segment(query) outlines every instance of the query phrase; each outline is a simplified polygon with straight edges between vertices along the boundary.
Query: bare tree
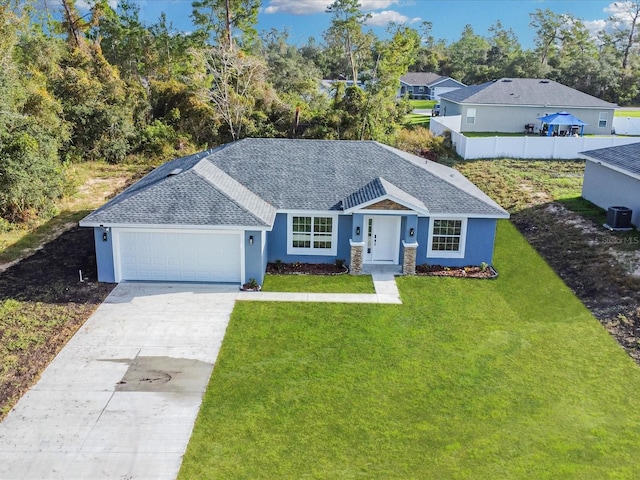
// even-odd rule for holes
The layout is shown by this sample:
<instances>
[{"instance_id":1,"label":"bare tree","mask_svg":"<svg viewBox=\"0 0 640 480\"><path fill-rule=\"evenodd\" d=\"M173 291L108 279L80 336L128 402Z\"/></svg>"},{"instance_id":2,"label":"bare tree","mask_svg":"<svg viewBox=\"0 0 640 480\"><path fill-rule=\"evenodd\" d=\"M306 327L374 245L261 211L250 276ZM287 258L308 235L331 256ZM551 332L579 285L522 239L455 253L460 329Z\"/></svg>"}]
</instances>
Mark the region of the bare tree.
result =
<instances>
[{"instance_id":1,"label":"bare tree","mask_svg":"<svg viewBox=\"0 0 640 480\"><path fill-rule=\"evenodd\" d=\"M640 2L624 1L626 2L616 2L612 5L619 9L615 14L611 16L608 20L616 31L615 37L622 45L622 69L628 69L629 58L638 40L637 26L640 21Z\"/></svg>"},{"instance_id":2,"label":"bare tree","mask_svg":"<svg viewBox=\"0 0 640 480\"><path fill-rule=\"evenodd\" d=\"M267 73L267 67L261 59L233 50L222 47L214 47L204 52L204 64L211 81L211 87L204 92L206 99L213 104L221 121L226 124L234 141L242 138L244 128L255 105L257 96L265 82Z\"/></svg>"}]
</instances>

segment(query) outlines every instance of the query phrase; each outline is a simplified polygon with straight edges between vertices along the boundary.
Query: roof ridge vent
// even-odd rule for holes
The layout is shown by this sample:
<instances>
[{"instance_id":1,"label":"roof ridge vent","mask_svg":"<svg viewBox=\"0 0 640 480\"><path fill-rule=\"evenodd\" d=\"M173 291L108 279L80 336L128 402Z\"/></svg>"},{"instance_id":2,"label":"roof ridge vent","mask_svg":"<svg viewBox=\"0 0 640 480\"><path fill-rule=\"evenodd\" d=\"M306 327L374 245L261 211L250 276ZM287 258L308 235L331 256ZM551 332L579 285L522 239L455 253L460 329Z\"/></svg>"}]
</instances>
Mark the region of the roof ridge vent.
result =
<instances>
[{"instance_id":1,"label":"roof ridge vent","mask_svg":"<svg viewBox=\"0 0 640 480\"><path fill-rule=\"evenodd\" d=\"M547 84L551 82L550 81L546 79L541 79L539 83Z\"/></svg>"},{"instance_id":2,"label":"roof ridge vent","mask_svg":"<svg viewBox=\"0 0 640 480\"><path fill-rule=\"evenodd\" d=\"M167 177L174 176L179 174L184 170L181 168L175 168L175 169L168 173L167 176Z\"/></svg>"},{"instance_id":3,"label":"roof ridge vent","mask_svg":"<svg viewBox=\"0 0 640 480\"><path fill-rule=\"evenodd\" d=\"M509 78L505 78L501 80L503 81L502 82L508 83L513 81L513 80Z\"/></svg>"}]
</instances>

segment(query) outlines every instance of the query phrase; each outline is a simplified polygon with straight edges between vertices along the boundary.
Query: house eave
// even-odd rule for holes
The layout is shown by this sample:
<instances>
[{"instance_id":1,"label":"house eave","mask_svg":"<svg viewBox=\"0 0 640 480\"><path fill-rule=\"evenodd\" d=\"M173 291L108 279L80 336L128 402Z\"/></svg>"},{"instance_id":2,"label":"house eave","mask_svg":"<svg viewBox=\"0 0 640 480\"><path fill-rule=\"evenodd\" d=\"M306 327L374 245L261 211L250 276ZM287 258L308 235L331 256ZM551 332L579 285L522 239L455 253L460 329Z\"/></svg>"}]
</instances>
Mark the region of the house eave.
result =
<instances>
[{"instance_id":1,"label":"house eave","mask_svg":"<svg viewBox=\"0 0 640 480\"><path fill-rule=\"evenodd\" d=\"M616 105L608 106L598 106L594 105L590 106L582 106L562 104L563 105L543 104L523 104L501 103L486 103L463 100L458 101L449 99L445 97L441 96L441 99L457 105L484 107L495 107L538 108L550 110L573 109L591 109L610 110L614 110L618 107Z\"/></svg>"},{"instance_id":2,"label":"house eave","mask_svg":"<svg viewBox=\"0 0 640 480\"><path fill-rule=\"evenodd\" d=\"M80 221L78 226L83 227L99 228L97 227L120 228L153 229L196 230L209 230L213 231L217 230L270 231L272 226L238 225L234 225L230 224L226 225L183 224L158 224L136 223L106 222Z\"/></svg>"},{"instance_id":3,"label":"house eave","mask_svg":"<svg viewBox=\"0 0 640 480\"><path fill-rule=\"evenodd\" d=\"M595 159L586 155L582 154L586 160L601 166L617 172L624 175L637 180L640 180L640 175L620 167L611 164L607 162Z\"/></svg>"}]
</instances>

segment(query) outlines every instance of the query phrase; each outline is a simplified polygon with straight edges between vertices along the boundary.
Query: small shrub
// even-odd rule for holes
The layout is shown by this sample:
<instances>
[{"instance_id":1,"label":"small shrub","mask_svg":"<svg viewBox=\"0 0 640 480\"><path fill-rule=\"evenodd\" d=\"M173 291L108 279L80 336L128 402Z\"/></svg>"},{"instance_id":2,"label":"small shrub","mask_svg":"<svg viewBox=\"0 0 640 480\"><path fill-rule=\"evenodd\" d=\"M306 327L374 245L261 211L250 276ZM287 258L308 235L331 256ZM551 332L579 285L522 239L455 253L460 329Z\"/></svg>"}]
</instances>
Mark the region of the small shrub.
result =
<instances>
[{"instance_id":1,"label":"small shrub","mask_svg":"<svg viewBox=\"0 0 640 480\"><path fill-rule=\"evenodd\" d=\"M337 267L342 268L343 268L345 264L345 260L343 259L336 259L335 264Z\"/></svg>"}]
</instances>

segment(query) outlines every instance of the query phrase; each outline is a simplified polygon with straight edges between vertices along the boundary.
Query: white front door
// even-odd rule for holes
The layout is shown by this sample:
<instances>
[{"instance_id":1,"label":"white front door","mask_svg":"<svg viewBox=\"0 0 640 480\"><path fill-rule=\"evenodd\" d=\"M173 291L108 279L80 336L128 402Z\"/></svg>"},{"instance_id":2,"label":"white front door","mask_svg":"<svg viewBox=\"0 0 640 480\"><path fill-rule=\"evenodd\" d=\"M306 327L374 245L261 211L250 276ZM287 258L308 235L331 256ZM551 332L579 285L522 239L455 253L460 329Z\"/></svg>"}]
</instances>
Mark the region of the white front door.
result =
<instances>
[{"instance_id":1,"label":"white front door","mask_svg":"<svg viewBox=\"0 0 640 480\"><path fill-rule=\"evenodd\" d=\"M366 242L366 246L365 263L398 264L401 219L397 216L388 216L380 215L378 216L365 216Z\"/></svg>"}]
</instances>

